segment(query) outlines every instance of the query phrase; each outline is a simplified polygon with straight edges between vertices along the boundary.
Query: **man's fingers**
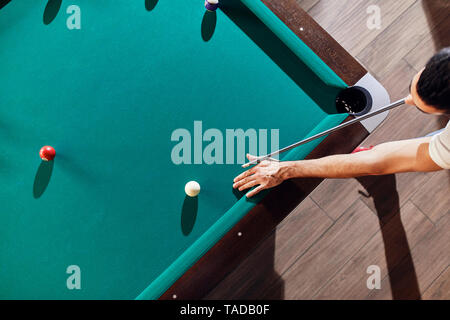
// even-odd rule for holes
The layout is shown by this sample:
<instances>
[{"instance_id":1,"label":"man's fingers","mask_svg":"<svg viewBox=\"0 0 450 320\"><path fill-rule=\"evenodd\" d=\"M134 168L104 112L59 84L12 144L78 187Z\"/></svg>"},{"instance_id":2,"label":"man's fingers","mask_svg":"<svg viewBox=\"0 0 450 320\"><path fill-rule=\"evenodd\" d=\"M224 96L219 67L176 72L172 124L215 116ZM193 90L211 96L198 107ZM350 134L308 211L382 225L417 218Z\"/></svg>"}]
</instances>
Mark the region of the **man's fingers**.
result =
<instances>
[{"instance_id":1,"label":"man's fingers","mask_svg":"<svg viewBox=\"0 0 450 320\"><path fill-rule=\"evenodd\" d=\"M253 180L252 177L252 176L248 177L242 179L238 181L233 184L233 188L236 189L240 188L241 186Z\"/></svg>"},{"instance_id":2,"label":"man's fingers","mask_svg":"<svg viewBox=\"0 0 450 320\"><path fill-rule=\"evenodd\" d=\"M252 181L249 181L238 188L239 191L245 190L255 186L259 184L260 183L255 180L250 180Z\"/></svg>"},{"instance_id":3,"label":"man's fingers","mask_svg":"<svg viewBox=\"0 0 450 320\"><path fill-rule=\"evenodd\" d=\"M244 168L246 168L250 166L250 162L251 162L258 159L259 157L248 154L246 156L249 161L249 162L246 163L241 166Z\"/></svg>"},{"instance_id":4,"label":"man's fingers","mask_svg":"<svg viewBox=\"0 0 450 320\"><path fill-rule=\"evenodd\" d=\"M253 168L252 168L244 172L239 175L232 181L237 182L238 182L238 181L251 175L255 173L256 169L254 169L257 167L255 167Z\"/></svg>"},{"instance_id":5,"label":"man's fingers","mask_svg":"<svg viewBox=\"0 0 450 320\"><path fill-rule=\"evenodd\" d=\"M261 186L259 186L252 190L248 193L246 194L247 198L250 198L257 194L261 191L265 189L265 186L259 185Z\"/></svg>"}]
</instances>

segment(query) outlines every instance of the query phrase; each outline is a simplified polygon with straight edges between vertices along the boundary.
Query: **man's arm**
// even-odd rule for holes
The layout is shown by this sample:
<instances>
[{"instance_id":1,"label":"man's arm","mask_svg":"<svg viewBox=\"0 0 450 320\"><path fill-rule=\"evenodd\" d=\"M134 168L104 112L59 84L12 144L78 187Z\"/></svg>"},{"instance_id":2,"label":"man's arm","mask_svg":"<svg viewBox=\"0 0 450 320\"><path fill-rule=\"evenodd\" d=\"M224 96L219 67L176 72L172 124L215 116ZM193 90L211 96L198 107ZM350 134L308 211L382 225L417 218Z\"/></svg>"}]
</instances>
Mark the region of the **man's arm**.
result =
<instances>
[{"instance_id":1,"label":"man's arm","mask_svg":"<svg viewBox=\"0 0 450 320\"><path fill-rule=\"evenodd\" d=\"M300 161L293 162L290 166L290 178L299 177L345 178L357 177L367 175L383 175L404 172L424 172L442 170L431 158L429 154L429 145L431 137L424 138L390 142L381 144L368 151L359 152L354 154L336 155L314 160Z\"/></svg>"},{"instance_id":2,"label":"man's arm","mask_svg":"<svg viewBox=\"0 0 450 320\"><path fill-rule=\"evenodd\" d=\"M426 137L417 139L397 141L381 144L368 151L359 152L354 154L334 155L318 159L297 161L280 162L264 161L260 164L248 170L235 178L233 187L243 190L256 186L258 186L246 196L250 197L265 189L273 187L279 184L286 179L295 178L317 177L324 178L347 178L370 175L381 175L404 172L425 172L442 170L431 158L429 154L429 144L432 137ZM249 160L256 159L250 155Z\"/></svg>"}]
</instances>

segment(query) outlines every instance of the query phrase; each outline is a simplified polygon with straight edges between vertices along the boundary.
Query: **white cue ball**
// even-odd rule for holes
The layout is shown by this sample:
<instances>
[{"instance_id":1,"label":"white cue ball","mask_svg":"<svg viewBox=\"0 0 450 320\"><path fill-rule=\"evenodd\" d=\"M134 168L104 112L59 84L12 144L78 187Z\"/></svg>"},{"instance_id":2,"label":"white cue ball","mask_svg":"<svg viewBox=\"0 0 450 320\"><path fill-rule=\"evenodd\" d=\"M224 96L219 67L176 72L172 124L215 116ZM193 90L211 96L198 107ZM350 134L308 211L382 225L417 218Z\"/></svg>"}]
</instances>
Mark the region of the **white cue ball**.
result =
<instances>
[{"instance_id":1,"label":"white cue ball","mask_svg":"<svg viewBox=\"0 0 450 320\"><path fill-rule=\"evenodd\" d=\"M185 192L188 196L192 197L196 197L200 192L200 186L198 182L194 181L189 181L185 186Z\"/></svg>"}]
</instances>

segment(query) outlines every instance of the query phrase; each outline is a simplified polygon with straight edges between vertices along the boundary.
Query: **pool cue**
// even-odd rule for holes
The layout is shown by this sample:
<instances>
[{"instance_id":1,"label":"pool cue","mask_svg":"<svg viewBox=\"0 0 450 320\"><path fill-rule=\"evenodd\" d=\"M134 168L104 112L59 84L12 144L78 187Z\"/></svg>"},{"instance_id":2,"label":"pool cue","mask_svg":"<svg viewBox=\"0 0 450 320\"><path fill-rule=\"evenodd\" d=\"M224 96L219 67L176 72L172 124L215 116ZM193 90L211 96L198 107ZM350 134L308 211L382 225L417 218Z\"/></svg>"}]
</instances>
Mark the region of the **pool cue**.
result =
<instances>
[{"instance_id":1,"label":"pool cue","mask_svg":"<svg viewBox=\"0 0 450 320\"><path fill-rule=\"evenodd\" d=\"M397 107L401 105L405 104L406 98L404 98L388 105L378 110L371 112L359 117L346 122L327 130L305 139L271 153L264 156L261 156L257 159L249 162L243 165L245 167L252 165L257 164L266 159L276 160L270 157L285 152L319 138L337 131L348 126L372 117Z\"/></svg>"}]
</instances>

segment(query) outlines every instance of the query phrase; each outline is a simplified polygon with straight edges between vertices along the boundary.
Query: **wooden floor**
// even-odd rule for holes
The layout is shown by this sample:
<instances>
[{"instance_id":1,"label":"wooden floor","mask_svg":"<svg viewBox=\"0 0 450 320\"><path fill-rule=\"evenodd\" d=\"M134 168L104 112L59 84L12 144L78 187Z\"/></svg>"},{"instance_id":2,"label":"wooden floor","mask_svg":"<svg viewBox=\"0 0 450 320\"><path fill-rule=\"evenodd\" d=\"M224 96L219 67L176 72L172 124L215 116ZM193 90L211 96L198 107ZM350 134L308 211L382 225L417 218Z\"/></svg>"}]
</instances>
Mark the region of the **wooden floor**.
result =
<instances>
[{"instance_id":1,"label":"wooden floor","mask_svg":"<svg viewBox=\"0 0 450 320\"><path fill-rule=\"evenodd\" d=\"M272 234L260 243L250 256L204 298L209 299L450 299L450 170L433 173L413 173L342 180L326 180L282 222ZM450 0L373 0L369 3L381 7L382 25L381 30L370 30L366 27L368 0L298 0L304 9L354 56L388 89L392 101L406 96L411 78L421 69L432 54L441 48L450 45ZM391 112L386 121L361 144L369 146L392 140L419 137L443 127L449 118L426 115L411 107L405 106ZM381 270L381 289L368 290L366 283L368 277L367 268L376 264Z\"/></svg>"}]
</instances>

